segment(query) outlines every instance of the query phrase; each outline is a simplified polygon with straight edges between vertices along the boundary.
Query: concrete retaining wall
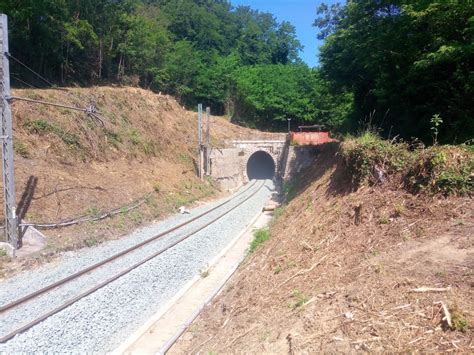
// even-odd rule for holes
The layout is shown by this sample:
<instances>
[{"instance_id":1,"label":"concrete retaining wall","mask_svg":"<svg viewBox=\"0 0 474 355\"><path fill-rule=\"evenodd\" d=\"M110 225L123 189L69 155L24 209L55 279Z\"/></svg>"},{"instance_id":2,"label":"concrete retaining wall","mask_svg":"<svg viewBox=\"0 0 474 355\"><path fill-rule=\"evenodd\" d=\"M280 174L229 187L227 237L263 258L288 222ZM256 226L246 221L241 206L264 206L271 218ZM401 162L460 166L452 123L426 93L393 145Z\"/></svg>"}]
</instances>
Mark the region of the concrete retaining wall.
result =
<instances>
[{"instance_id":1,"label":"concrete retaining wall","mask_svg":"<svg viewBox=\"0 0 474 355\"><path fill-rule=\"evenodd\" d=\"M310 166L315 163L315 159L319 146L288 146L288 156L286 164L285 171L283 178L284 181L289 181L298 174L299 174L301 170Z\"/></svg>"},{"instance_id":2,"label":"concrete retaining wall","mask_svg":"<svg viewBox=\"0 0 474 355\"><path fill-rule=\"evenodd\" d=\"M236 148L229 148L219 149L213 148L210 153L210 175L223 190L232 190L239 187L244 183L241 166L241 157L239 157L239 150Z\"/></svg>"}]
</instances>

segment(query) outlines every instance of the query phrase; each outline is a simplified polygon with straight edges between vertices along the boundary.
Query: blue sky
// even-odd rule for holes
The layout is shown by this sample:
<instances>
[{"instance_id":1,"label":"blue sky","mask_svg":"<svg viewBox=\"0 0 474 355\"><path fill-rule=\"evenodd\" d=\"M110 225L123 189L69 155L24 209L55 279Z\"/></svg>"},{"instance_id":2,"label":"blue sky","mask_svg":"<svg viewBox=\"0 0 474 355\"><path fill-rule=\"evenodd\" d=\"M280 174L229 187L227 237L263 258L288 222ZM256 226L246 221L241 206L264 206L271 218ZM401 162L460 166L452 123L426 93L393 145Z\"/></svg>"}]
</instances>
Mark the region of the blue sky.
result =
<instances>
[{"instance_id":1,"label":"blue sky","mask_svg":"<svg viewBox=\"0 0 474 355\"><path fill-rule=\"evenodd\" d=\"M316 39L317 32L317 28L313 27L312 24L316 17L316 10L322 2L330 4L336 2L335 0L245 0L229 0L234 6L243 5L265 12L271 12L280 21L287 21L293 24L296 28L297 37L304 46L304 50L301 54L301 58L311 67L316 66L318 62L317 57L318 48L322 43ZM345 2L341 0L339 2Z\"/></svg>"}]
</instances>

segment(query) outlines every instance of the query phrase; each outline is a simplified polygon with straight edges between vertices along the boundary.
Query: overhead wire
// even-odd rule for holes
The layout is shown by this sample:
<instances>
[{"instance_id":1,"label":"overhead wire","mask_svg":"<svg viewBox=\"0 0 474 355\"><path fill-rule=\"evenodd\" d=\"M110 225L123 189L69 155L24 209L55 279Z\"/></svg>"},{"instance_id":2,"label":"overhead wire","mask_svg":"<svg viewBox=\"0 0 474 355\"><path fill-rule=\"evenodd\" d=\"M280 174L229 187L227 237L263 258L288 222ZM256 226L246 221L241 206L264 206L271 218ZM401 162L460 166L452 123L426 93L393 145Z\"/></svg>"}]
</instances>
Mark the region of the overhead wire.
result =
<instances>
[{"instance_id":1,"label":"overhead wire","mask_svg":"<svg viewBox=\"0 0 474 355\"><path fill-rule=\"evenodd\" d=\"M91 105L85 108L80 108L78 107L61 104L38 100L15 96L11 96L6 99L11 100L13 100L29 102L30 103L46 105L56 107L68 109L83 112L94 118L99 121L102 125L104 125L104 121L103 120L99 115L94 105Z\"/></svg>"},{"instance_id":2,"label":"overhead wire","mask_svg":"<svg viewBox=\"0 0 474 355\"><path fill-rule=\"evenodd\" d=\"M89 116L100 122L101 126L105 126L104 120L97 111L95 104L89 106L85 108L80 108L72 106L54 103L39 100L35 100L21 97L11 96L6 99L11 100L16 100L39 104L47 105L57 107L78 111L84 112ZM70 91L64 88L59 88L47 79L41 75L25 64L17 58L10 54L11 53L6 52L5 54L8 58L13 60L28 70L36 76L48 84L54 89L65 91L69 92ZM15 76L14 79L32 88L36 88L34 86L22 80Z\"/></svg>"},{"instance_id":3,"label":"overhead wire","mask_svg":"<svg viewBox=\"0 0 474 355\"><path fill-rule=\"evenodd\" d=\"M42 80L46 83L50 85L52 88L60 90L67 91L67 89L61 88L59 88L54 84L38 73L28 66L18 59L9 53L7 52L4 54L9 58L13 60L26 69Z\"/></svg>"},{"instance_id":4,"label":"overhead wire","mask_svg":"<svg viewBox=\"0 0 474 355\"><path fill-rule=\"evenodd\" d=\"M18 78L18 76L14 74L11 75L13 75L13 79L21 83L22 84L34 89L36 89L38 88L33 85L27 82L22 80L23 79Z\"/></svg>"}]
</instances>

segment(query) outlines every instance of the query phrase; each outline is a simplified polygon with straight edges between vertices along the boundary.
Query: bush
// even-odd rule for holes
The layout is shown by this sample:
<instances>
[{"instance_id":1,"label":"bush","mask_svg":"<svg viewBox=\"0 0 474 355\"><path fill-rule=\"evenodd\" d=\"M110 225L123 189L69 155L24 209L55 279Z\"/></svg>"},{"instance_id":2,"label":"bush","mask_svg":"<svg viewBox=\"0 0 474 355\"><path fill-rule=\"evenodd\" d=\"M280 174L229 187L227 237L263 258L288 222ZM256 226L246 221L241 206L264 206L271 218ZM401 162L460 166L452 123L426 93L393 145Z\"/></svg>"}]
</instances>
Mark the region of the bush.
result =
<instances>
[{"instance_id":1,"label":"bush","mask_svg":"<svg viewBox=\"0 0 474 355\"><path fill-rule=\"evenodd\" d=\"M400 172L411 162L411 155L408 149L408 145L404 143L395 143L391 141L384 140L374 133L368 131L356 138L350 137L343 142L341 149L341 154L347 166L351 172L353 182L357 187L368 183L372 184L384 182L391 173Z\"/></svg>"},{"instance_id":2,"label":"bush","mask_svg":"<svg viewBox=\"0 0 474 355\"><path fill-rule=\"evenodd\" d=\"M474 150L469 146L464 145L456 146L434 146L427 148L418 148L413 150L405 143L395 142L382 139L372 132L366 132L358 138L349 137L342 143L340 152L352 176L353 183L357 186L368 184L382 183L388 180L389 176L398 173L406 188L413 193L425 192L432 193L441 193L445 195L472 195L474 191Z\"/></svg>"},{"instance_id":3,"label":"bush","mask_svg":"<svg viewBox=\"0 0 474 355\"><path fill-rule=\"evenodd\" d=\"M15 153L16 153L23 157L24 158L30 158L31 156L27 146L22 142L18 141L16 141L13 146L14 148Z\"/></svg>"},{"instance_id":4,"label":"bush","mask_svg":"<svg viewBox=\"0 0 474 355\"><path fill-rule=\"evenodd\" d=\"M269 239L269 230L265 228L261 228L263 229L257 229L254 233L254 238L250 245L249 252L249 254L252 254L259 246L261 244Z\"/></svg>"},{"instance_id":5,"label":"bush","mask_svg":"<svg viewBox=\"0 0 474 355\"><path fill-rule=\"evenodd\" d=\"M73 147L81 148L80 139L76 134L67 132L61 127L42 119L37 120L27 121L23 126L31 133L42 135L45 135L50 133L54 134L60 138L66 144Z\"/></svg>"},{"instance_id":6,"label":"bush","mask_svg":"<svg viewBox=\"0 0 474 355\"><path fill-rule=\"evenodd\" d=\"M420 151L415 161L411 166L406 176L406 185L410 191L417 193L424 190L447 195L472 195L474 191L474 181L473 177L474 167L474 154L468 147L462 146L434 146Z\"/></svg>"}]
</instances>

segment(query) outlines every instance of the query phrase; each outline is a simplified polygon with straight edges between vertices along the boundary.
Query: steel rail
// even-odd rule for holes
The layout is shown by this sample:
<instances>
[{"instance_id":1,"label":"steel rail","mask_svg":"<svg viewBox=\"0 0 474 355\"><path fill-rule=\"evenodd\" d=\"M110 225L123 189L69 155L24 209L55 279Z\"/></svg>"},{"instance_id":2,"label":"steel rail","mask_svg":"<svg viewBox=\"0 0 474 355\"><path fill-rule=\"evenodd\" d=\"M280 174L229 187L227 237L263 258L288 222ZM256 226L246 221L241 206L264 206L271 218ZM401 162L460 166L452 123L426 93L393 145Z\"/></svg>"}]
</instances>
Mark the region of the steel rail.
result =
<instances>
[{"instance_id":1,"label":"steel rail","mask_svg":"<svg viewBox=\"0 0 474 355\"><path fill-rule=\"evenodd\" d=\"M245 199L207 223L195 230L179 238L175 241L137 263L127 268L108 279L102 282L90 289L78 295L56 308L46 313L32 321L4 336L0 338L0 343L4 343L21 333L40 323L51 316L67 308L71 305L93 293L130 272L168 250L217 221L237 208L247 201L260 191L266 182L262 182L258 189L257 189Z\"/></svg>"},{"instance_id":2,"label":"steel rail","mask_svg":"<svg viewBox=\"0 0 474 355\"><path fill-rule=\"evenodd\" d=\"M33 299L40 295L41 295L67 283L85 274L111 262L156 240L187 225L208 214L225 205L236 198L250 190L256 183L255 180L249 187L216 206L188 220L181 223L158 234L137 244L111 256L86 268L57 281L38 290L24 296L16 300L0 306L0 314L17 306Z\"/></svg>"}]
</instances>

